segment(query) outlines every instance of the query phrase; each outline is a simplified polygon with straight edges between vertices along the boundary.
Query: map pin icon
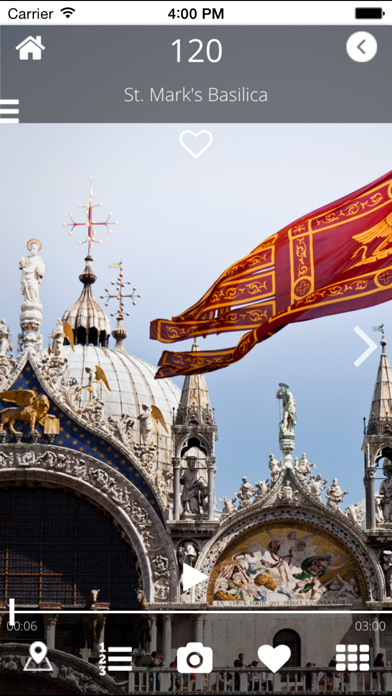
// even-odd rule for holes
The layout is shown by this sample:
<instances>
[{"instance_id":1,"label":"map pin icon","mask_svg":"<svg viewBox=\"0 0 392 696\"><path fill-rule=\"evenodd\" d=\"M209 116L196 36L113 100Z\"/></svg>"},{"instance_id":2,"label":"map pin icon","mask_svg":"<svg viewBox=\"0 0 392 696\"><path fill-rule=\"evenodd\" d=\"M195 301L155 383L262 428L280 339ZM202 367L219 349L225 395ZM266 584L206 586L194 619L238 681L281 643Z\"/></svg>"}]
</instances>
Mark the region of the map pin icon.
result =
<instances>
[{"instance_id":1,"label":"map pin icon","mask_svg":"<svg viewBox=\"0 0 392 696\"><path fill-rule=\"evenodd\" d=\"M29 650L30 655L34 662L38 665L43 661L46 656L47 652L47 647L44 642L39 641L35 641L30 645Z\"/></svg>"}]
</instances>

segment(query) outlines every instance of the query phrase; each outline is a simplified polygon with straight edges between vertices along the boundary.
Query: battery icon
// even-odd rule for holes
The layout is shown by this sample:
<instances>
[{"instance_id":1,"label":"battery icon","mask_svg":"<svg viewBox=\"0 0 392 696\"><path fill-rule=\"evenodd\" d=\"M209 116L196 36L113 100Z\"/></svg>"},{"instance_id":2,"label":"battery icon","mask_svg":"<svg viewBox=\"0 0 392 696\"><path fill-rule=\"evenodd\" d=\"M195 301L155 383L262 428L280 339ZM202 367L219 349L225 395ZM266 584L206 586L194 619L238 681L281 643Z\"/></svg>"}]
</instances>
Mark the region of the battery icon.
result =
<instances>
[{"instance_id":1,"label":"battery icon","mask_svg":"<svg viewBox=\"0 0 392 696\"><path fill-rule=\"evenodd\" d=\"M378 20L382 19L385 14L382 8L372 7L361 7L355 9L355 18L361 20Z\"/></svg>"}]
</instances>

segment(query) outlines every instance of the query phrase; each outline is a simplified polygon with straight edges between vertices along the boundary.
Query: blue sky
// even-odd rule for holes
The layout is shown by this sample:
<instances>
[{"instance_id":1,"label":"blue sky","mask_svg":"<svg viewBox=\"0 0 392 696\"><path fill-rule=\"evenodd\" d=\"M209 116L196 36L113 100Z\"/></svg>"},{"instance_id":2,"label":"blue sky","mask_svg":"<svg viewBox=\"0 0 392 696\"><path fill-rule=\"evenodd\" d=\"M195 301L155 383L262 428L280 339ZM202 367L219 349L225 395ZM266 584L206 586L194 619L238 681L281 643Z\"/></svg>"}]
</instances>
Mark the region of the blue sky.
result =
<instances>
[{"instance_id":1,"label":"blue sky","mask_svg":"<svg viewBox=\"0 0 392 696\"><path fill-rule=\"evenodd\" d=\"M110 238L105 232L102 245L94 253L94 270L99 279L93 288L97 298L117 275L107 264L123 260L126 279L130 279L143 296L127 320L127 351L156 365L164 346L149 339L149 320L176 315L196 302L226 267L249 252L261 241L300 216L361 187L392 169L389 148L392 125L180 124L95 125L73 124L20 125L3 127L0 133L2 160L0 187L2 258L0 313L10 325L16 345L21 301L18 262L29 238L40 238L46 271L40 294L44 307L43 335L48 336L65 309L75 301L82 288L77 276L83 269L86 246L77 247L78 231L71 239L62 225L72 211L75 220L83 217L76 206L87 201L90 174L94 177L94 201L106 204L96 216L111 212L119 224ZM216 497L232 496L246 473L251 483L269 477L268 454L280 457L278 442L279 403L275 398L279 381L289 384L297 403L296 456L305 451L325 479L337 476L342 489L351 491L344 501L355 502L364 497L362 440L363 416L368 417L379 358L378 349L357 369L353 363L367 346L353 330L356 325L377 341L381 334L371 334L371 326L384 323L392 345L392 326L390 302L370 309L291 325L252 351L245 359L227 369L208 375L207 379L218 425ZM213 145L197 160L178 143L183 129L212 131ZM240 333L200 340L201 349L236 345ZM191 341L174 345L181 350L189 348Z\"/></svg>"}]
</instances>

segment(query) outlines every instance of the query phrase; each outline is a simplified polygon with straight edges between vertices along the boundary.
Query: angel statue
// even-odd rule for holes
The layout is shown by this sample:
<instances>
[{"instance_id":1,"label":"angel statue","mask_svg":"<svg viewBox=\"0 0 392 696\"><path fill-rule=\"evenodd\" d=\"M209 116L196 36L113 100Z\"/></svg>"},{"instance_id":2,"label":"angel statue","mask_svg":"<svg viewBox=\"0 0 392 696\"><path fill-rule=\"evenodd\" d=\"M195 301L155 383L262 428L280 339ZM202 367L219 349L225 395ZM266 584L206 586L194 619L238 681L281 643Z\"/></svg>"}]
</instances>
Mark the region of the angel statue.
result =
<instances>
[{"instance_id":1,"label":"angel statue","mask_svg":"<svg viewBox=\"0 0 392 696\"><path fill-rule=\"evenodd\" d=\"M264 496L268 492L269 488L268 483L268 478L267 480L256 482L254 483L254 487L257 491L256 498L260 498Z\"/></svg>"},{"instance_id":2,"label":"angel statue","mask_svg":"<svg viewBox=\"0 0 392 696\"><path fill-rule=\"evenodd\" d=\"M294 427L296 424L296 403L292 393L288 391L289 387L281 382L279 385L280 388L275 397L283 401L283 418L279 425L280 430L283 435L294 435Z\"/></svg>"},{"instance_id":3,"label":"angel statue","mask_svg":"<svg viewBox=\"0 0 392 696\"><path fill-rule=\"evenodd\" d=\"M138 420L140 420L140 426L142 443L147 446L153 443L152 441L154 429L154 425L159 437L161 437L158 425L158 420L161 424L163 429L168 432L164 417L160 409L156 405L149 406L145 402L142 405L143 412L138 416Z\"/></svg>"},{"instance_id":4,"label":"angel statue","mask_svg":"<svg viewBox=\"0 0 392 696\"><path fill-rule=\"evenodd\" d=\"M344 513L347 518L354 524L361 525L364 517L364 512L361 511L357 504L352 504L346 506Z\"/></svg>"},{"instance_id":5,"label":"angel statue","mask_svg":"<svg viewBox=\"0 0 392 696\"><path fill-rule=\"evenodd\" d=\"M54 418L54 416L47 416L50 406L49 398L43 394L38 394L33 390L17 390L11 391L0 392L0 399L6 402L16 404L16 408L13 407L7 408L0 412L0 430L4 430L4 426L8 425L10 433L14 435L21 432L14 429L15 420L29 423L31 433L35 430L36 422L43 426L45 418L49 417Z\"/></svg>"},{"instance_id":6,"label":"angel statue","mask_svg":"<svg viewBox=\"0 0 392 696\"><path fill-rule=\"evenodd\" d=\"M92 367L86 366L85 370L88 375L88 382L87 386L82 387L86 388L89 393L89 401L91 401L97 397L96 387L98 383L102 383L108 393L111 391L109 383L105 373L103 369L98 365L95 366L95 372Z\"/></svg>"},{"instance_id":7,"label":"angel statue","mask_svg":"<svg viewBox=\"0 0 392 696\"><path fill-rule=\"evenodd\" d=\"M23 255L19 263L19 267L22 271L21 284L21 290L26 304L35 305L38 303L40 306L39 293L39 286L45 272L45 266L41 257L36 254L42 247L40 240L32 239L28 241L26 246L31 255L26 257Z\"/></svg>"},{"instance_id":8,"label":"angel statue","mask_svg":"<svg viewBox=\"0 0 392 696\"><path fill-rule=\"evenodd\" d=\"M57 319L56 326L52 334L47 337L53 339L51 351L54 357L58 357L61 358L63 353L64 335L63 325L61 319Z\"/></svg>"},{"instance_id":9,"label":"angel statue","mask_svg":"<svg viewBox=\"0 0 392 696\"><path fill-rule=\"evenodd\" d=\"M236 500L236 495L235 497L231 499L225 496L223 499L218 499L220 503L222 503L224 507L223 506L222 515L226 515L230 514L236 510L235 504L234 504Z\"/></svg>"}]
</instances>

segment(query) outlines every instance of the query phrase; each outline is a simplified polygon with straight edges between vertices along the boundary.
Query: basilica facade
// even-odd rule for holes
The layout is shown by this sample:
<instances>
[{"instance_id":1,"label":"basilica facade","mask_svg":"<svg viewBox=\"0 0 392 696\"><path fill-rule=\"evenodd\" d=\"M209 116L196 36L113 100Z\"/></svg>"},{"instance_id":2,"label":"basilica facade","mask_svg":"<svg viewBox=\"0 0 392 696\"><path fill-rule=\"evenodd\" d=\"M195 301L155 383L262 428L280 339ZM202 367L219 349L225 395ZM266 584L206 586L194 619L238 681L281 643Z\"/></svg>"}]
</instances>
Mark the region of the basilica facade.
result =
<instances>
[{"instance_id":1,"label":"basilica facade","mask_svg":"<svg viewBox=\"0 0 392 696\"><path fill-rule=\"evenodd\" d=\"M365 504L344 506L344 492L336 479L327 483L304 453L294 457L297 405L288 385L280 384L276 395L282 405L282 421L276 426L280 457L265 453L265 479L251 484L244 475L239 490L217 501L215 491L217 425L204 374L185 378L182 391L168 379L154 380L155 367L125 352L123 314L120 310L115 329L92 292L96 279L90 255L85 260L80 298L58 319L54 316L50 350L44 350L41 333L42 307L39 292L45 269L38 241L33 239L20 263L23 296L17 352L13 354L7 321L0 322L0 535L0 596L2 644L21 639L7 623L9 600L13 597L18 610L42 610L35 634L27 631L23 643L40 636L52 650L61 650L78 660L86 642L81 620L66 611L84 608L92 590L99 590L94 607L105 612L106 641L130 641L146 652L159 648L169 665L176 650L189 636L216 644L224 655L230 641L227 612L238 611L238 634L252 652L261 636L250 612L268 609L272 616L264 621L265 639L273 641L279 630L294 631L305 640L312 620L314 641L320 640L314 618L294 617L295 610L381 611L392 607L392 377L384 340L369 419L363 433ZM141 638L135 639L135 627L123 611L144 608L148 614L148 631L139 625ZM184 563L204 573L209 579L183 591ZM340 617L329 640L328 651L349 631L351 620ZM379 491L374 490L377 471L384 475ZM285 621L275 615L284 609Z\"/></svg>"}]
</instances>

